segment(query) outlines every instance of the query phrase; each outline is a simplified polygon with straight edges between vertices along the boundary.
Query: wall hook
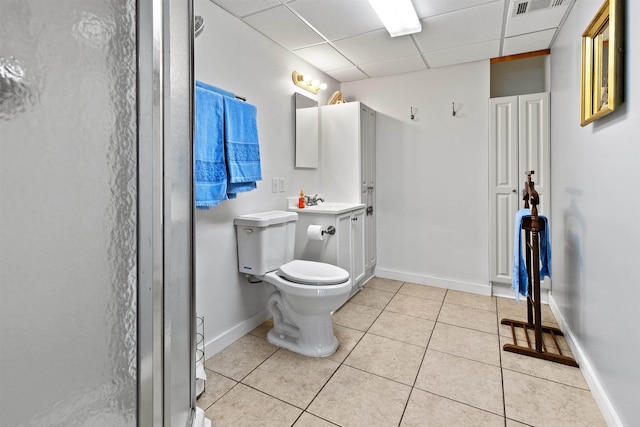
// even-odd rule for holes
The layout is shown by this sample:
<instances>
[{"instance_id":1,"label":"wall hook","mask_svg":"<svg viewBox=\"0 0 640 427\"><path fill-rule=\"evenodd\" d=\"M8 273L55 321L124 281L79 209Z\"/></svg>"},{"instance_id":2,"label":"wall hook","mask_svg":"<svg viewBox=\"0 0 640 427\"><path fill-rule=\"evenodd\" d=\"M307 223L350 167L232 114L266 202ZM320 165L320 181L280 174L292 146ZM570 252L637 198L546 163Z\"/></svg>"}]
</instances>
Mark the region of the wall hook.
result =
<instances>
[{"instance_id":1,"label":"wall hook","mask_svg":"<svg viewBox=\"0 0 640 427\"><path fill-rule=\"evenodd\" d=\"M456 116L455 103L456 102L452 102L452 116Z\"/></svg>"},{"instance_id":2,"label":"wall hook","mask_svg":"<svg viewBox=\"0 0 640 427\"><path fill-rule=\"evenodd\" d=\"M411 120L415 120L415 116L413 107L410 107L410 118ZM417 109L416 110L417 112Z\"/></svg>"}]
</instances>

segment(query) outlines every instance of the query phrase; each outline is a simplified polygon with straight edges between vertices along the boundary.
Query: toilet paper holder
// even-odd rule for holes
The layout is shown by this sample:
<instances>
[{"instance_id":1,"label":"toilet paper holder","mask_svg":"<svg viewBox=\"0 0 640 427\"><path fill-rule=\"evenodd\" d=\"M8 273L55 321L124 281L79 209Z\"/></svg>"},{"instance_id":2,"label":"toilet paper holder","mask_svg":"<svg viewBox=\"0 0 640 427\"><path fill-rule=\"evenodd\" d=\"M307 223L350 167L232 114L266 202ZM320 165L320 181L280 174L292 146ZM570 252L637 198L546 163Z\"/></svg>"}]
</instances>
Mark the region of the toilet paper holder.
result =
<instances>
[{"instance_id":1,"label":"toilet paper holder","mask_svg":"<svg viewBox=\"0 0 640 427\"><path fill-rule=\"evenodd\" d=\"M322 230L322 235L328 234L330 235L334 235L336 231L335 227L333 226L329 226L326 230Z\"/></svg>"}]
</instances>

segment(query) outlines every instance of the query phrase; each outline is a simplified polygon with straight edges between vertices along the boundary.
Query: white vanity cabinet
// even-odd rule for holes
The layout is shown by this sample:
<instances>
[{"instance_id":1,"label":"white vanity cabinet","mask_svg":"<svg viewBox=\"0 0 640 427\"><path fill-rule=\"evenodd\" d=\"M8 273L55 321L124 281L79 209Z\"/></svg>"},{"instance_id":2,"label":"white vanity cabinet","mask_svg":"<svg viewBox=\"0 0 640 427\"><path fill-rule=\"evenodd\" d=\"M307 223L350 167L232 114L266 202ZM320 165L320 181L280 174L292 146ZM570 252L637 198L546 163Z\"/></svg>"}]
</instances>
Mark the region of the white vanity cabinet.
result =
<instances>
[{"instance_id":1,"label":"white vanity cabinet","mask_svg":"<svg viewBox=\"0 0 640 427\"><path fill-rule=\"evenodd\" d=\"M296 228L295 258L299 259L324 262L338 266L348 271L352 282L352 296L364 282L365 274L365 242L364 238L365 222L365 206L361 204L349 204L352 206L334 210L316 210L312 208L298 209L289 209L298 213L298 220ZM307 230L310 225L321 225L324 231L332 227L336 230L334 234L324 234L323 240L312 240L307 235Z\"/></svg>"},{"instance_id":2,"label":"white vanity cabinet","mask_svg":"<svg viewBox=\"0 0 640 427\"><path fill-rule=\"evenodd\" d=\"M322 191L325 199L331 201L361 203L365 205L365 212L363 229L365 246L365 280L372 276L376 265L376 197L375 193L376 179L376 111L359 102L349 102L343 104L329 105L320 107L321 173Z\"/></svg>"}]
</instances>

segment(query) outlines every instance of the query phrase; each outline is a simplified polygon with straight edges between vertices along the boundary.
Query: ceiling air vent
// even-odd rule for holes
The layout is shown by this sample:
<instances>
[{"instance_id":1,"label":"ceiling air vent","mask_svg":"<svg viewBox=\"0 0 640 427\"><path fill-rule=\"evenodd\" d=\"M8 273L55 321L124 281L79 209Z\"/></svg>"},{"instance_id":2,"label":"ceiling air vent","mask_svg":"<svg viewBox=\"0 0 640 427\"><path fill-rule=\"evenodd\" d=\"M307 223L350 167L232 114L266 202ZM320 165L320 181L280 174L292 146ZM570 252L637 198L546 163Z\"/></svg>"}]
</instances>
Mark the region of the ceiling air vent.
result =
<instances>
[{"instance_id":1,"label":"ceiling air vent","mask_svg":"<svg viewBox=\"0 0 640 427\"><path fill-rule=\"evenodd\" d=\"M512 16L519 16L536 11L556 7L562 5L571 0L528 0L524 1L520 0L516 0L514 6L511 11L513 11Z\"/></svg>"}]
</instances>

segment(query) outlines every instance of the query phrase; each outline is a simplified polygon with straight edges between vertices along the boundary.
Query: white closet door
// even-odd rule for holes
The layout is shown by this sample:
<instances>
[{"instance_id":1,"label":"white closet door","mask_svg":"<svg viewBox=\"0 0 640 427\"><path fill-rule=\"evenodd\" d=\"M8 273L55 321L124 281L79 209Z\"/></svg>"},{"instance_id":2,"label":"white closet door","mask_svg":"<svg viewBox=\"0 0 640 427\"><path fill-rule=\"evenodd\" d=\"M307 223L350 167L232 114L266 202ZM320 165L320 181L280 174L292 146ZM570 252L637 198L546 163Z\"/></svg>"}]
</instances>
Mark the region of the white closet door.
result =
<instances>
[{"instance_id":1,"label":"white closet door","mask_svg":"<svg viewBox=\"0 0 640 427\"><path fill-rule=\"evenodd\" d=\"M548 217L550 212L549 190L550 186L550 93L531 94L490 99L490 110L489 142L490 150L490 234L491 281L495 283L511 283L512 275L514 219L516 212L523 206L522 193L527 171L535 170L532 179L540 196L539 213ZM543 288L548 288L548 283L542 282Z\"/></svg>"},{"instance_id":2,"label":"white closet door","mask_svg":"<svg viewBox=\"0 0 640 427\"><path fill-rule=\"evenodd\" d=\"M549 181L550 177L550 98L549 93L537 93L519 96L519 184L522 189L526 172L532 170L536 171L532 178L535 183L535 188L541 198L538 208L539 213L548 217L550 213L549 196L548 191L550 187Z\"/></svg>"},{"instance_id":3,"label":"white closet door","mask_svg":"<svg viewBox=\"0 0 640 427\"><path fill-rule=\"evenodd\" d=\"M510 283L513 248L514 215L518 208L520 199L519 187L518 136L518 96L490 99L490 124L489 128L490 148L490 222L491 280L495 282Z\"/></svg>"}]
</instances>

